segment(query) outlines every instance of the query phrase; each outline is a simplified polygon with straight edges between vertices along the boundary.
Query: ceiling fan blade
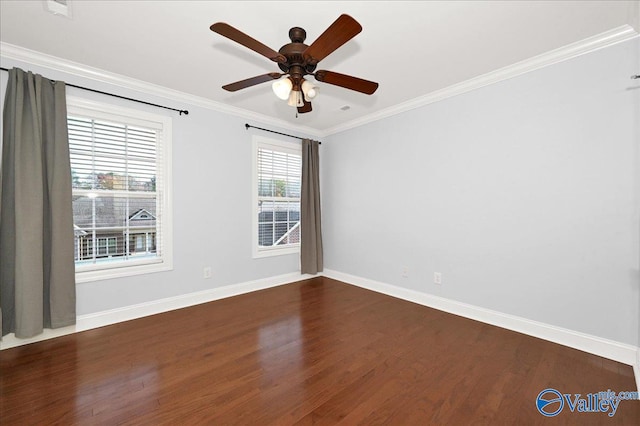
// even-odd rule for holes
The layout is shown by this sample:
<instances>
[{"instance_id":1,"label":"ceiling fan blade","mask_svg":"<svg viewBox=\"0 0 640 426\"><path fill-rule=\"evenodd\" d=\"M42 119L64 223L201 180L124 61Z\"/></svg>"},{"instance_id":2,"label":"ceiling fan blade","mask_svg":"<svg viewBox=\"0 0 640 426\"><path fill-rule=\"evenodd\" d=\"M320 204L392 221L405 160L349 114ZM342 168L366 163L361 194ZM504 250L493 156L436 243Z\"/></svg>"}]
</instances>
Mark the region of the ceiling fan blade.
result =
<instances>
[{"instance_id":1,"label":"ceiling fan blade","mask_svg":"<svg viewBox=\"0 0 640 426\"><path fill-rule=\"evenodd\" d=\"M269 73L261 75L222 86L222 88L228 91L234 92L238 90L253 86L262 83L272 80L277 79L284 74L278 73Z\"/></svg>"},{"instance_id":2,"label":"ceiling fan blade","mask_svg":"<svg viewBox=\"0 0 640 426\"><path fill-rule=\"evenodd\" d=\"M362 31L362 26L349 15L343 14L320 35L302 54L307 58L312 57L317 63Z\"/></svg>"},{"instance_id":3,"label":"ceiling fan blade","mask_svg":"<svg viewBox=\"0 0 640 426\"><path fill-rule=\"evenodd\" d=\"M343 74L324 70L320 70L315 73L314 76L318 81L338 86L363 93L370 95L376 91L378 87L378 83Z\"/></svg>"},{"instance_id":4,"label":"ceiling fan blade","mask_svg":"<svg viewBox=\"0 0 640 426\"><path fill-rule=\"evenodd\" d=\"M312 107L311 102L309 102L303 99L304 104L300 107L297 107L298 114L299 113L305 113L310 112L312 111Z\"/></svg>"},{"instance_id":5,"label":"ceiling fan blade","mask_svg":"<svg viewBox=\"0 0 640 426\"><path fill-rule=\"evenodd\" d=\"M256 40L226 23L218 22L210 26L211 30L240 44L262 55L275 62L284 63L287 61L286 57L277 52L260 42Z\"/></svg>"}]
</instances>

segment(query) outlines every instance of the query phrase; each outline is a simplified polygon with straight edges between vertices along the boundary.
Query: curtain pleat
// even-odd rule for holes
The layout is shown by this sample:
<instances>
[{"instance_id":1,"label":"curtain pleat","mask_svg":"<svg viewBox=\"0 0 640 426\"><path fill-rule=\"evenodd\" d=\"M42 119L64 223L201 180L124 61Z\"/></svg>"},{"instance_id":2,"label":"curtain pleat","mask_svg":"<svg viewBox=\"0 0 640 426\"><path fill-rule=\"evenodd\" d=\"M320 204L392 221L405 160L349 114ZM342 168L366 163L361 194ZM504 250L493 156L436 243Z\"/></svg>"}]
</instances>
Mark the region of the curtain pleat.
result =
<instances>
[{"instance_id":1,"label":"curtain pleat","mask_svg":"<svg viewBox=\"0 0 640 426\"><path fill-rule=\"evenodd\" d=\"M300 249L301 263L301 273L316 274L323 270L323 253L321 223L320 189L319 180L319 142L307 139L302 139L302 178L301 201L301 222L300 226L301 234L301 245Z\"/></svg>"},{"instance_id":2,"label":"curtain pleat","mask_svg":"<svg viewBox=\"0 0 640 426\"><path fill-rule=\"evenodd\" d=\"M76 305L71 177L64 82L54 82L32 73L15 68L10 70L3 112L3 143L0 188L0 298L3 336L12 332L19 338L26 338L42 333L44 328L56 328L76 323Z\"/></svg>"}]
</instances>

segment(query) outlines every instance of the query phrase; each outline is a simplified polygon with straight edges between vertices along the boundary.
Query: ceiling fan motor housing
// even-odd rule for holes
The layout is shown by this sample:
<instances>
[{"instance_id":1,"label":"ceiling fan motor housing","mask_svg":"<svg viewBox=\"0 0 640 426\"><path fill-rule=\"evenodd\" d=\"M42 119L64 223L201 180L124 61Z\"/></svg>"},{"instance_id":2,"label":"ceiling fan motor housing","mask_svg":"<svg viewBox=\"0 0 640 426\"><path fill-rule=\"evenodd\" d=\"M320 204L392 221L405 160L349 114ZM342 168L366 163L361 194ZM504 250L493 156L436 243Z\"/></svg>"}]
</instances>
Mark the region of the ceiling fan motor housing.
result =
<instances>
[{"instance_id":1,"label":"ceiling fan motor housing","mask_svg":"<svg viewBox=\"0 0 640 426\"><path fill-rule=\"evenodd\" d=\"M301 84L301 79L306 75L314 72L318 62L311 58L305 58L303 53L309 46L303 43L306 38L306 31L300 27L294 27L289 30L289 37L291 42L281 47L278 52L287 58L286 63L278 63L279 68L284 72L290 74L294 83Z\"/></svg>"}]
</instances>

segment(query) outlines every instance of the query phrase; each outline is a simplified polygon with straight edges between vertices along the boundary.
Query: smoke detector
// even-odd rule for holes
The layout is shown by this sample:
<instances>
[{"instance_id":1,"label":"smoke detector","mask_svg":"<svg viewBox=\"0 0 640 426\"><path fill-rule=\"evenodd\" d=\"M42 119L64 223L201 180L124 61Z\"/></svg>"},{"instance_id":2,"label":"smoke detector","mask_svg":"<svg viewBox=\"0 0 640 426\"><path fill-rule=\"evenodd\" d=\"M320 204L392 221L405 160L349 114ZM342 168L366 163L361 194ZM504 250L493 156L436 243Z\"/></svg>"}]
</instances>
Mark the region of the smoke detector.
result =
<instances>
[{"instance_id":1,"label":"smoke detector","mask_svg":"<svg viewBox=\"0 0 640 426\"><path fill-rule=\"evenodd\" d=\"M72 18L71 9L71 0L44 0L44 6L47 11L53 14L63 16L68 18Z\"/></svg>"}]
</instances>

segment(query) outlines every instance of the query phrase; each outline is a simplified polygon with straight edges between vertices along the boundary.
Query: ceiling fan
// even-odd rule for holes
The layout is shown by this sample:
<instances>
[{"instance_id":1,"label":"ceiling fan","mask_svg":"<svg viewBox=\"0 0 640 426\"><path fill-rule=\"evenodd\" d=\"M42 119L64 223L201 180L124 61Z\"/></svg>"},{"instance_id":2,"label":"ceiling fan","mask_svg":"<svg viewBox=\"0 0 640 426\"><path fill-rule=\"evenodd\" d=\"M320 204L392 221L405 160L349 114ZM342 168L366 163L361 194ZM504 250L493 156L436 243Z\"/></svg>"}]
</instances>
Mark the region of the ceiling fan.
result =
<instances>
[{"instance_id":1,"label":"ceiling fan","mask_svg":"<svg viewBox=\"0 0 640 426\"><path fill-rule=\"evenodd\" d=\"M305 79L305 75L313 75L317 81L338 86L370 95L378 89L378 83L331 71L323 70L316 71L317 64L323 59L362 31L361 25L349 15L343 14L332 24L310 45L303 44L306 38L306 31L298 26L289 30L290 43L284 45L277 52L265 45L226 23L218 22L210 26L211 30L240 44L256 52L277 63L282 72L273 72L257 76L222 86L225 90L233 92L272 80L276 80L273 84L273 90L279 98L288 101L289 105L297 107L299 113L311 112L312 108L310 100L316 96L318 88ZM279 79L285 75L289 76L284 79Z\"/></svg>"}]
</instances>

